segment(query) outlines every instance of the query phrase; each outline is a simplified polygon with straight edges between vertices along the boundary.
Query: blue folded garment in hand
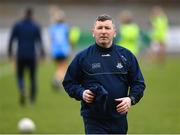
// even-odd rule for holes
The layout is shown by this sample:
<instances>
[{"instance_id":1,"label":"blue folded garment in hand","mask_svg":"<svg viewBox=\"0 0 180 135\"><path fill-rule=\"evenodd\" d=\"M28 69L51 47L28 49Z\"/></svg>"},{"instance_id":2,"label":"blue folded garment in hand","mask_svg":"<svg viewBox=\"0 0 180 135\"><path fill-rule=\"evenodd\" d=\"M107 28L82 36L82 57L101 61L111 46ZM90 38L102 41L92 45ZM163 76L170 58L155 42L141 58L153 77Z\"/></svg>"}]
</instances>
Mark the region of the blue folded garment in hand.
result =
<instances>
[{"instance_id":1,"label":"blue folded garment in hand","mask_svg":"<svg viewBox=\"0 0 180 135\"><path fill-rule=\"evenodd\" d=\"M91 84L93 85L89 85L88 88L90 90L95 94L95 98L92 104L92 108L93 106L95 110L96 108L97 110L105 112L107 108L106 109L107 105L108 93L104 88L102 85L98 84Z\"/></svg>"}]
</instances>

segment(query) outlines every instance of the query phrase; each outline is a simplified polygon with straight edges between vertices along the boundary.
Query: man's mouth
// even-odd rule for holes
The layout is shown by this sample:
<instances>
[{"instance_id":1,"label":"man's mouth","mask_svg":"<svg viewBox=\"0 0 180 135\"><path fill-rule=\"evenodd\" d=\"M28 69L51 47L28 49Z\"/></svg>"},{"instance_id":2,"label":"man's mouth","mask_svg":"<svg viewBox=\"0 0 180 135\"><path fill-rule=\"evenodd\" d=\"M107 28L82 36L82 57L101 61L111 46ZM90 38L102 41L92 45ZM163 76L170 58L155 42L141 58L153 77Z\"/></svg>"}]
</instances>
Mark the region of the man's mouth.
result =
<instances>
[{"instance_id":1,"label":"man's mouth","mask_svg":"<svg viewBox=\"0 0 180 135\"><path fill-rule=\"evenodd\" d=\"M107 39L109 37L103 37L105 36L99 38L103 39Z\"/></svg>"}]
</instances>

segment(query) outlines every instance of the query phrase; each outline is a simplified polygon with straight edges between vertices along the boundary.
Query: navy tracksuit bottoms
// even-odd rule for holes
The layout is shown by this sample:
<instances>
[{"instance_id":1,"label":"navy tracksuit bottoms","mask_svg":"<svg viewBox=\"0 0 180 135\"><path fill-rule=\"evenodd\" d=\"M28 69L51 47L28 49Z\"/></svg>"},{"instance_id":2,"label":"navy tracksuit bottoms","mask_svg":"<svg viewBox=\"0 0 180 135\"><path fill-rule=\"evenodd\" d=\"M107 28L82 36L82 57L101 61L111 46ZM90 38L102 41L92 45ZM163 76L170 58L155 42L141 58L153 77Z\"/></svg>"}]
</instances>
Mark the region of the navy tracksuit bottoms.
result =
<instances>
[{"instance_id":1,"label":"navy tracksuit bottoms","mask_svg":"<svg viewBox=\"0 0 180 135\"><path fill-rule=\"evenodd\" d=\"M127 134L128 127L127 118L125 117L120 118L116 119L99 119L83 117L84 122L85 132L87 134Z\"/></svg>"},{"instance_id":2,"label":"navy tracksuit bottoms","mask_svg":"<svg viewBox=\"0 0 180 135\"><path fill-rule=\"evenodd\" d=\"M36 97L36 60L34 59L18 59L17 62L17 73L18 85L20 90L20 94L24 95L25 94L25 90L24 86L25 88L24 75L25 69L27 69L29 73L30 83L30 98L32 102L34 102Z\"/></svg>"}]
</instances>

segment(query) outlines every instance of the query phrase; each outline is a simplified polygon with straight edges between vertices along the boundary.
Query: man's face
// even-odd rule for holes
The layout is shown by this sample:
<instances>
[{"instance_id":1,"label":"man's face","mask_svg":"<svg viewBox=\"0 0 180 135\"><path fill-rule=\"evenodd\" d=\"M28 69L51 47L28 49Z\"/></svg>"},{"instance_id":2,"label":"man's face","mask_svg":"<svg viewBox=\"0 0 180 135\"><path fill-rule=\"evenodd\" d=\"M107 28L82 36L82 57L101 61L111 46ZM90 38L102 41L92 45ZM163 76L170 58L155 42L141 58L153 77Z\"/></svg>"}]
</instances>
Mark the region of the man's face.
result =
<instances>
[{"instance_id":1,"label":"man's face","mask_svg":"<svg viewBox=\"0 0 180 135\"><path fill-rule=\"evenodd\" d=\"M95 37L96 43L101 46L107 48L109 48L112 44L113 39L116 35L116 33L115 29L111 20L107 20L105 21L97 21L94 26L92 33L93 33L93 37Z\"/></svg>"}]
</instances>

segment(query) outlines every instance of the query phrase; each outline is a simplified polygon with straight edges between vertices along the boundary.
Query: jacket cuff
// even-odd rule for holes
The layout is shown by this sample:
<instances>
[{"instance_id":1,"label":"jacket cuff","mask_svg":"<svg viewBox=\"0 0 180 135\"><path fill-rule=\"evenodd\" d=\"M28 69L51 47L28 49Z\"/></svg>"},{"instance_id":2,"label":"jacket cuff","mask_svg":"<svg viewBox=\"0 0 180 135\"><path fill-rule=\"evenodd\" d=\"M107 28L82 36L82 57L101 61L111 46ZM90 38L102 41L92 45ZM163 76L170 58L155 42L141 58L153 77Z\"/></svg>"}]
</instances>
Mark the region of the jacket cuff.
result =
<instances>
[{"instance_id":1,"label":"jacket cuff","mask_svg":"<svg viewBox=\"0 0 180 135\"><path fill-rule=\"evenodd\" d=\"M135 105L136 103L135 97L131 96L128 97L131 99L131 105Z\"/></svg>"},{"instance_id":2,"label":"jacket cuff","mask_svg":"<svg viewBox=\"0 0 180 135\"><path fill-rule=\"evenodd\" d=\"M79 93L79 96L82 101L83 99L83 93L85 90L86 89L81 89Z\"/></svg>"}]
</instances>

